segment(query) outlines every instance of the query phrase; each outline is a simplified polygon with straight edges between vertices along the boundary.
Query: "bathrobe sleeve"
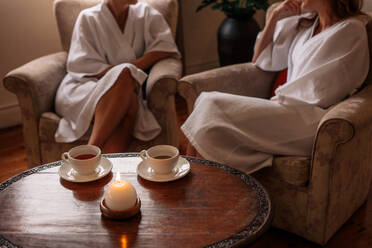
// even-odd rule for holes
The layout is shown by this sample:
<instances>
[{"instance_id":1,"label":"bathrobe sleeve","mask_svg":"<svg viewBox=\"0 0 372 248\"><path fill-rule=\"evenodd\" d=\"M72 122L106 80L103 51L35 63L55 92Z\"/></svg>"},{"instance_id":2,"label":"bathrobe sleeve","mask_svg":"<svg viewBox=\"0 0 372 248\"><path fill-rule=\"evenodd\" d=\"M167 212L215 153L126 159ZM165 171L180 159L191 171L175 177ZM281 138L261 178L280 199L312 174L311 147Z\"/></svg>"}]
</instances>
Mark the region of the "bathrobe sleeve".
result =
<instances>
[{"instance_id":1,"label":"bathrobe sleeve","mask_svg":"<svg viewBox=\"0 0 372 248\"><path fill-rule=\"evenodd\" d=\"M72 36L71 44L69 53L67 61L67 70L71 77L77 80L82 79L83 77L95 75L101 72L105 69L110 66L105 58L104 49L99 45L98 41L97 32L95 29L95 23L94 16L86 15L84 11L79 14L79 15L75 24Z\"/></svg>"},{"instance_id":2,"label":"bathrobe sleeve","mask_svg":"<svg viewBox=\"0 0 372 248\"><path fill-rule=\"evenodd\" d=\"M181 57L173 38L170 27L168 25L161 13L152 7L148 6L146 10L145 23L145 44L146 48L145 49L145 53L156 51L171 52L175 54L174 57L179 58Z\"/></svg>"},{"instance_id":3,"label":"bathrobe sleeve","mask_svg":"<svg viewBox=\"0 0 372 248\"><path fill-rule=\"evenodd\" d=\"M273 40L261 53L254 64L258 67L263 70L270 71L280 71L288 67L288 56L290 48L295 37L298 31L297 27L300 16L292 16L278 21L276 25L273 37ZM260 39L261 33L257 36L257 41Z\"/></svg>"},{"instance_id":4,"label":"bathrobe sleeve","mask_svg":"<svg viewBox=\"0 0 372 248\"><path fill-rule=\"evenodd\" d=\"M341 23L334 31L330 30L313 46L305 49L309 53L300 68L304 71L301 76L286 84L282 87L277 89L276 94L280 103L288 105L297 105L303 103L316 105L322 108L326 108L342 100L354 92L354 90L362 85L369 71L369 53L367 33L363 23L355 19Z\"/></svg>"}]
</instances>

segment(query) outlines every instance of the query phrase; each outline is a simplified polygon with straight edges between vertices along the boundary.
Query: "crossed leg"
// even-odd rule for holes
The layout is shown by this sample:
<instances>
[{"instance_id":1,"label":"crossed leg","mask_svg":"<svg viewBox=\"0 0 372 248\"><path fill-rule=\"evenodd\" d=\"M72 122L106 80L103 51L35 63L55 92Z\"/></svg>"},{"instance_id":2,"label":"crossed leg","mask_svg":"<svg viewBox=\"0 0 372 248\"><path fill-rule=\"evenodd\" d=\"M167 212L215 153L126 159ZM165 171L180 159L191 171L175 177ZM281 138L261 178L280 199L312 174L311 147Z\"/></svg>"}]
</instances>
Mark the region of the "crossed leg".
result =
<instances>
[{"instance_id":1,"label":"crossed leg","mask_svg":"<svg viewBox=\"0 0 372 248\"><path fill-rule=\"evenodd\" d=\"M123 152L128 146L131 137L138 108L138 100L136 92L136 82L131 75L129 69L125 68L121 73L114 84L101 98L96 106L93 129L88 144L90 144L98 146L104 150L104 152Z\"/></svg>"},{"instance_id":2,"label":"crossed leg","mask_svg":"<svg viewBox=\"0 0 372 248\"><path fill-rule=\"evenodd\" d=\"M126 152L132 139L132 135L134 128L135 123L138 109L139 105L138 104L138 98L134 93L131 100L131 104L127 114L119 124L117 127L109 137L105 143L103 147L103 152L107 153Z\"/></svg>"}]
</instances>

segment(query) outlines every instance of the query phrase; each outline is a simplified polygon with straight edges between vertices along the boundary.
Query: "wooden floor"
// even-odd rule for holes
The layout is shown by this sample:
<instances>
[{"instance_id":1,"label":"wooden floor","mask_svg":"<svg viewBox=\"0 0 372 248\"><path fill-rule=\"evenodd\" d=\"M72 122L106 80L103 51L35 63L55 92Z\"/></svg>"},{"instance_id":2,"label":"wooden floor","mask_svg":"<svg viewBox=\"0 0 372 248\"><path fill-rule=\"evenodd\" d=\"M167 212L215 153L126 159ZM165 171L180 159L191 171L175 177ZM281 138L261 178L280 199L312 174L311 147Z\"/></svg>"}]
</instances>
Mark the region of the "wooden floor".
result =
<instances>
[{"instance_id":1,"label":"wooden floor","mask_svg":"<svg viewBox=\"0 0 372 248\"><path fill-rule=\"evenodd\" d=\"M334 248L344 247L363 248L372 247L372 191L370 190L367 201L328 243L325 247ZM0 130L0 182L1 182L27 169L27 163L23 140L22 129L21 125L11 128ZM299 237L278 229L272 228L250 247L259 248L273 247L277 248L292 247L310 248L318 246ZM180 98L176 99L178 119L181 124L186 118L186 108L185 104ZM180 131L181 145L180 150L183 155L185 153L186 145L185 138Z\"/></svg>"}]
</instances>

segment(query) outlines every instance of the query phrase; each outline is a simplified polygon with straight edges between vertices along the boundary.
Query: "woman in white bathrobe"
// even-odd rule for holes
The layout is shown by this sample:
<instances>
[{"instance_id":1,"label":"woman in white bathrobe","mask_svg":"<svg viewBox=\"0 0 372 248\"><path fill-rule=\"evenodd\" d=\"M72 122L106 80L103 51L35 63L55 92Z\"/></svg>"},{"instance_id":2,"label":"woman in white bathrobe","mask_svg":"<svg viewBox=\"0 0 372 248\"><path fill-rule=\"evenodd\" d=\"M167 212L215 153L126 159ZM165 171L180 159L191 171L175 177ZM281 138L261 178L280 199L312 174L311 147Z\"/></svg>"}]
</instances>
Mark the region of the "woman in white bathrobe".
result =
<instances>
[{"instance_id":1,"label":"woman in white bathrobe","mask_svg":"<svg viewBox=\"0 0 372 248\"><path fill-rule=\"evenodd\" d=\"M100 4L84 10L79 15L74 27L67 63L67 74L63 80L57 92L55 105L57 113L63 117L56 132L55 137L57 142L71 142L80 138L89 128L93 120L92 133L88 143L99 146L106 152L122 152L126 150L132 135L142 140L151 140L160 133L160 127L153 115L147 108L142 96L141 86L147 78L145 71L158 61L167 57L180 55L175 44L169 27L161 14L146 3L137 3L137 0L103 0Z\"/></svg>"},{"instance_id":2,"label":"woman in white bathrobe","mask_svg":"<svg viewBox=\"0 0 372 248\"><path fill-rule=\"evenodd\" d=\"M365 27L368 17L361 14L360 9L362 4L362 0L285 0L273 12L257 41L253 61L256 66L264 70L279 71L288 67L287 82L275 91L276 95L269 100L215 92L204 92L196 100L193 111L182 127L183 131L190 143L189 155L199 155L207 159L230 165L247 173L251 173L261 168L272 164L273 155L288 155L309 156L319 121L331 106L339 102L361 86L367 75L369 68L369 55L367 35Z\"/></svg>"}]
</instances>

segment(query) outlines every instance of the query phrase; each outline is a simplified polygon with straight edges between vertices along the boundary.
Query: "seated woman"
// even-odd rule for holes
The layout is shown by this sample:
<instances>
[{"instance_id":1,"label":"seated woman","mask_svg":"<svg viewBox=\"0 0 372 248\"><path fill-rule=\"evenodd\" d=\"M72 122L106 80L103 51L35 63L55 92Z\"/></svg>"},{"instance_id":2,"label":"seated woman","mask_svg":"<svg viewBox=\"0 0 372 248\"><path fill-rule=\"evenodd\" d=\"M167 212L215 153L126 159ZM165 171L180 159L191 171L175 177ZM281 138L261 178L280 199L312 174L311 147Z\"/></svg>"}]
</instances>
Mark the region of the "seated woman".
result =
<instances>
[{"instance_id":1,"label":"seated woman","mask_svg":"<svg viewBox=\"0 0 372 248\"><path fill-rule=\"evenodd\" d=\"M192 146L190 156L194 152L207 159L229 165L247 173L251 173L259 169L272 164L273 155L310 156L317 128L320 120L331 107L350 95L364 82L369 70L369 59L368 40L365 26L369 18L360 11L362 0L286 0L275 8L256 44L253 62L260 69L270 71L279 71L288 67L287 82L276 90L276 95L269 100L215 92L203 92L196 100L193 111L181 128Z\"/></svg>"},{"instance_id":2,"label":"seated woman","mask_svg":"<svg viewBox=\"0 0 372 248\"><path fill-rule=\"evenodd\" d=\"M147 108L142 96L143 95L140 85L144 84L147 77L146 71L159 60L172 56L180 57L169 27L161 14L146 3L137 3L137 0L106 0L97 5L82 11L79 15L74 27L67 63L67 74L63 80L57 92L55 105L57 113L63 117L56 132L55 137L57 142L72 142L80 138L89 128L93 120L92 132L88 144L99 146L106 152L122 152L126 150L132 135L142 140L151 140L160 133L160 127L153 115ZM142 86L144 92L146 86Z\"/></svg>"}]
</instances>

